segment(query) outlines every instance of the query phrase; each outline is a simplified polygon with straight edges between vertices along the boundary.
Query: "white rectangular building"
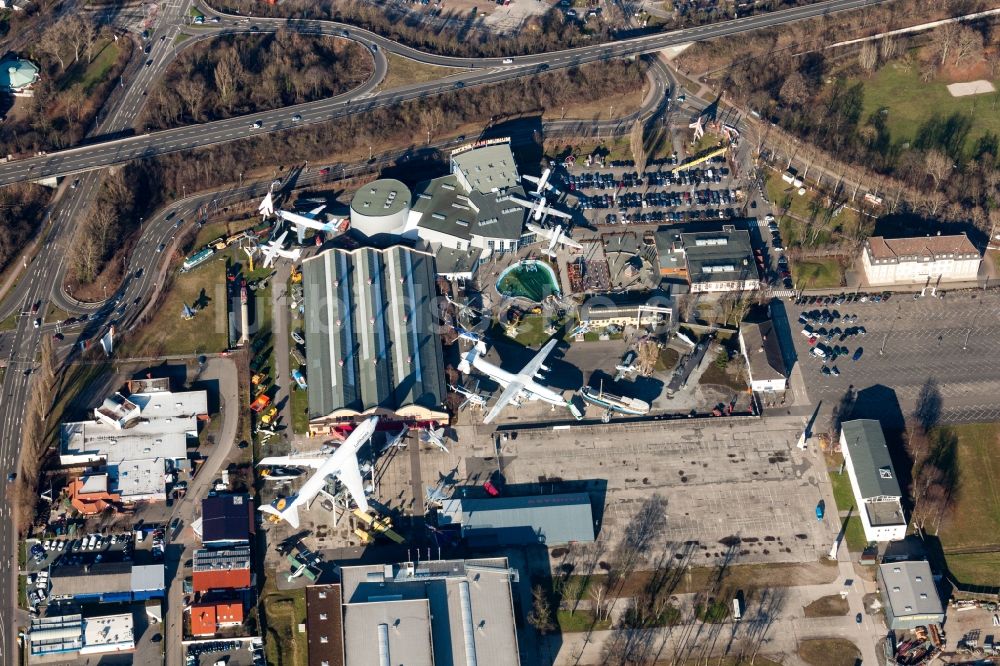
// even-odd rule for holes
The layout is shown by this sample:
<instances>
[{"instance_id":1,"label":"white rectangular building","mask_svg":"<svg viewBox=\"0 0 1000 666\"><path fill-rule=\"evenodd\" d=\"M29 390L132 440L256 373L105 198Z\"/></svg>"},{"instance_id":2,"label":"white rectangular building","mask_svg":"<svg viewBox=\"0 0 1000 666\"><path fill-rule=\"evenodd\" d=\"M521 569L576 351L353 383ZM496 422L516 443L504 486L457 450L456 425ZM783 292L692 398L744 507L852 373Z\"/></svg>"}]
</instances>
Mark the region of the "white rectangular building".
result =
<instances>
[{"instance_id":1,"label":"white rectangular building","mask_svg":"<svg viewBox=\"0 0 1000 666\"><path fill-rule=\"evenodd\" d=\"M762 322L742 322L739 332L739 340L742 353L747 362L751 391L765 393L785 392L787 384L787 376L781 348L772 321L766 320Z\"/></svg>"},{"instance_id":2,"label":"white rectangular building","mask_svg":"<svg viewBox=\"0 0 1000 666\"><path fill-rule=\"evenodd\" d=\"M964 233L959 235L916 237L891 239L875 236L866 240L862 252L862 261L867 281L872 286L891 285L907 285L959 281L971 282L977 280L981 259L980 253Z\"/></svg>"},{"instance_id":3,"label":"white rectangular building","mask_svg":"<svg viewBox=\"0 0 1000 666\"><path fill-rule=\"evenodd\" d=\"M884 542L904 539L907 529L907 521L902 508L902 493L893 467L885 438L878 420L863 419L845 422L841 427L840 443L856 504L856 511L861 520L868 542Z\"/></svg>"}]
</instances>

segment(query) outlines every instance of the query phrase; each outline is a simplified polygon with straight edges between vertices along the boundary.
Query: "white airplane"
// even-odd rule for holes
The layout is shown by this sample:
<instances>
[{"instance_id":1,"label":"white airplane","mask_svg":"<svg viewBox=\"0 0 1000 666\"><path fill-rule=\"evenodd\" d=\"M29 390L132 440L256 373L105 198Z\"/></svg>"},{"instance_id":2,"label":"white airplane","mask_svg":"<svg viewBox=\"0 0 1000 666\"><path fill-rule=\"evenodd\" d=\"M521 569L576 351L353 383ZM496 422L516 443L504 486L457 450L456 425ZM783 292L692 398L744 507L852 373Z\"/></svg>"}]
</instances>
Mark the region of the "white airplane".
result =
<instances>
[{"instance_id":1,"label":"white airplane","mask_svg":"<svg viewBox=\"0 0 1000 666\"><path fill-rule=\"evenodd\" d=\"M551 228L547 228L528 222L526 225L529 230L544 239L548 239L549 242L547 248L543 250L543 253L551 257L555 257L555 253L554 249L558 244L577 249L582 249L583 247L580 243L568 237L564 226L557 224Z\"/></svg>"},{"instance_id":2,"label":"white airplane","mask_svg":"<svg viewBox=\"0 0 1000 666\"><path fill-rule=\"evenodd\" d=\"M302 564L293 572L287 575L287 581L290 582L302 575L303 575L308 568L308 564Z\"/></svg>"},{"instance_id":3,"label":"white airplane","mask_svg":"<svg viewBox=\"0 0 1000 666\"><path fill-rule=\"evenodd\" d=\"M556 209L548 205L547 201L541 196L532 202L522 198L510 195L508 199L528 210L529 219L533 219L539 222L544 216L552 215L566 219L572 219L572 215Z\"/></svg>"},{"instance_id":4,"label":"white airplane","mask_svg":"<svg viewBox=\"0 0 1000 666\"><path fill-rule=\"evenodd\" d=\"M389 437L385 445L382 450L384 452L394 447L401 448L399 449L405 448L406 444L405 439L409 430L408 426L404 425L401 431L398 433Z\"/></svg>"},{"instance_id":5,"label":"white airplane","mask_svg":"<svg viewBox=\"0 0 1000 666\"><path fill-rule=\"evenodd\" d=\"M536 184L535 192L531 193L534 196L542 196L545 191L550 191L557 195L561 192L548 182L551 175L551 169L546 168L543 172L540 178L529 175L524 175L523 178L528 181Z\"/></svg>"},{"instance_id":6,"label":"white airplane","mask_svg":"<svg viewBox=\"0 0 1000 666\"><path fill-rule=\"evenodd\" d=\"M519 373L515 374L506 371L484 359L482 355L486 352L485 344L480 342L471 348L463 358L458 367L461 372L468 374L473 367L486 375L505 388L483 421L484 425L492 422L506 405L512 402L518 405L524 400L541 400L551 405L567 407L576 415L578 411L556 391L541 385L534 381L542 371L550 369L544 365L544 361L554 348L557 340L552 338Z\"/></svg>"},{"instance_id":7,"label":"white airplane","mask_svg":"<svg viewBox=\"0 0 1000 666\"><path fill-rule=\"evenodd\" d=\"M460 411L467 406L471 406L481 408L485 407L488 399L478 393L478 380L475 386L472 390L467 389L461 385L453 385L449 384L448 388L454 392L462 395L465 399L459 407Z\"/></svg>"},{"instance_id":8,"label":"white airplane","mask_svg":"<svg viewBox=\"0 0 1000 666\"><path fill-rule=\"evenodd\" d=\"M341 445L330 455L320 458L285 456L265 457L258 462L259 466L306 466L316 470L303 485L296 494L286 498L280 498L271 504L261 506L258 510L284 520L294 528L299 528L299 507L308 505L312 500L325 486L328 476L335 475L344 486L362 512L367 512L369 507L365 494L363 481L357 455L359 450L372 436L379 420L379 416L373 416L358 425Z\"/></svg>"},{"instance_id":9,"label":"white airplane","mask_svg":"<svg viewBox=\"0 0 1000 666\"><path fill-rule=\"evenodd\" d=\"M284 250L282 247L288 232L286 230L277 240L273 240L261 247L264 258L263 266L266 268L271 266L278 257L289 259L297 262L301 254L301 249L297 248L293 250Z\"/></svg>"},{"instance_id":10,"label":"white airplane","mask_svg":"<svg viewBox=\"0 0 1000 666\"><path fill-rule=\"evenodd\" d=\"M449 452L444 443L444 428L435 429L427 428L420 431L420 440L425 443L432 444L446 453Z\"/></svg>"},{"instance_id":11,"label":"white airplane","mask_svg":"<svg viewBox=\"0 0 1000 666\"><path fill-rule=\"evenodd\" d=\"M703 119L700 115L693 123L689 124L689 128L694 129L694 141L700 140L704 135Z\"/></svg>"},{"instance_id":12,"label":"white airplane","mask_svg":"<svg viewBox=\"0 0 1000 666\"><path fill-rule=\"evenodd\" d=\"M269 191L258 207L258 211L265 219L274 215L275 211L273 196L271 191Z\"/></svg>"},{"instance_id":13,"label":"white airplane","mask_svg":"<svg viewBox=\"0 0 1000 666\"><path fill-rule=\"evenodd\" d=\"M321 205L303 214L282 210L276 210L278 217L294 225L297 233L298 242L302 244L304 240L304 235L307 228L326 233L335 231L342 220L333 220L326 222L321 222L316 219L326 206Z\"/></svg>"}]
</instances>

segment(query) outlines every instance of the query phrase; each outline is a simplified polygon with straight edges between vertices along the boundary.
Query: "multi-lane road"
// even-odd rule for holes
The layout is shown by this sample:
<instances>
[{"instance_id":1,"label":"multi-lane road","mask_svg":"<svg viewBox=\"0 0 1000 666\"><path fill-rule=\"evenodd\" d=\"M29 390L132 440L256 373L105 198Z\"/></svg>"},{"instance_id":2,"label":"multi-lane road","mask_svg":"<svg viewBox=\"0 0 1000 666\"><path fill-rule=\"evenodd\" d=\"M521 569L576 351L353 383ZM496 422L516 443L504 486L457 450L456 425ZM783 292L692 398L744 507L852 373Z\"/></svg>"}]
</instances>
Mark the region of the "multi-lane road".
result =
<instances>
[{"instance_id":1,"label":"multi-lane road","mask_svg":"<svg viewBox=\"0 0 1000 666\"><path fill-rule=\"evenodd\" d=\"M191 221L199 208L215 200L222 204L262 195L266 184L256 183L225 192L188 197L149 219L130 258L129 279L111 301L96 305L79 304L60 290L74 225L82 218L101 184L97 169L139 158L206 146L333 119L463 87L473 87L600 60L650 53L681 43L715 38L877 4L885 0L835 0L721 23L570 50L506 59L469 59L427 54L349 25L320 21L292 21L219 15L219 23L206 25L195 38L175 43L190 6L190 0L167 3L149 40L150 53L137 53L104 111L88 144L42 156L17 160L0 165L0 184L82 173L75 188L64 183L49 213L43 244L6 300L0 312L23 311L15 330L2 336L9 364L3 378L0 420L0 476L17 470L22 418L41 336L53 334L52 325L34 328L34 317L44 317L50 302L71 313L87 312L94 315L85 325L88 337L101 334L110 320L126 326L137 317L156 287L166 252L157 252L160 245L172 242L177 218ZM376 63L373 78L350 93L333 98L237 118L124 138L103 140L132 128L142 108L147 90L157 80L178 51L191 43L223 33L276 30L283 27L306 33L335 35L359 41L369 49ZM13 629L20 623L13 608L17 597L15 546L17 542L8 512L0 516L0 625L0 666L15 662ZM440 80L377 93L375 89L386 73L386 51L425 63L461 68L459 74ZM321 176L316 172L300 177L302 186ZM31 303L42 302L38 315L30 314ZM259 121L262 128L251 130L250 125ZM291 121L297 113L302 121Z\"/></svg>"},{"instance_id":2,"label":"multi-lane road","mask_svg":"<svg viewBox=\"0 0 1000 666\"><path fill-rule=\"evenodd\" d=\"M0 185L88 171L147 157L233 141L257 134L289 130L299 126L323 122L460 88L474 87L598 61L656 52L673 45L716 38L879 4L887 0L830 0L820 3L686 29L633 38L610 43L508 59L496 58L472 59L424 53L369 32L336 22L258 19L248 24L245 18L236 19L228 17L213 30L216 35L252 30L271 31L284 27L309 34L339 35L362 43L376 55L376 76L354 91L328 99L206 123L93 143L45 155L17 160L0 165ZM423 63L464 68L461 72L446 78L387 91L373 92L386 66L382 52L391 52ZM302 117L301 123L291 121L296 113ZM261 123L260 129L250 129L257 122Z\"/></svg>"}]
</instances>

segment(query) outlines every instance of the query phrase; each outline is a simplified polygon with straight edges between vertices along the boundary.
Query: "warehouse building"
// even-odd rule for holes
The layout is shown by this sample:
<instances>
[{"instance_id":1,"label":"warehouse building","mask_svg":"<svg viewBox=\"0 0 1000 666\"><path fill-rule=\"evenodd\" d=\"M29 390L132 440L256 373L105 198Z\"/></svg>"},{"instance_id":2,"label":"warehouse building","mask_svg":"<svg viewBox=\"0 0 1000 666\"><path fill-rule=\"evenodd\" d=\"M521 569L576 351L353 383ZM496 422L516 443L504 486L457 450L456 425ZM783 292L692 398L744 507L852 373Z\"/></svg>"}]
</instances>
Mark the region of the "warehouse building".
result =
<instances>
[{"instance_id":1,"label":"warehouse building","mask_svg":"<svg viewBox=\"0 0 1000 666\"><path fill-rule=\"evenodd\" d=\"M661 278L668 281L685 282L692 293L714 293L748 291L758 288L761 284L754 258L749 233L745 230L738 230L728 225L719 231L686 233L671 231L656 232L656 244Z\"/></svg>"},{"instance_id":2,"label":"warehouse building","mask_svg":"<svg viewBox=\"0 0 1000 666\"><path fill-rule=\"evenodd\" d=\"M94 410L94 421L62 423L60 435L60 464L65 465L94 465L106 472L108 482L105 492L118 496L122 503L142 501L162 501L166 499L166 475L186 461L188 441L197 439L199 423L208 419L207 391L172 392L166 378L129 381L127 394L115 393Z\"/></svg>"},{"instance_id":3,"label":"warehouse building","mask_svg":"<svg viewBox=\"0 0 1000 666\"><path fill-rule=\"evenodd\" d=\"M879 236L870 237L865 241L862 253L862 262L868 284L873 286L894 285L935 285L939 282L973 281L977 279L982 257L979 251L964 233L959 235L915 237L890 239Z\"/></svg>"},{"instance_id":4,"label":"warehouse building","mask_svg":"<svg viewBox=\"0 0 1000 666\"><path fill-rule=\"evenodd\" d=\"M33 662L35 659L48 661L55 657L67 658L77 655L95 655L119 652L129 652L135 649L134 632L134 621L131 613L84 618L78 614L32 618L26 638L29 649L29 656Z\"/></svg>"},{"instance_id":5,"label":"warehouse building","mask_svg":"<svg viewBox=\"0 0 1000 666\"><path fill-rule=\"evenodd\" d=\"M742 322L739 332L740 347L747 364L751 390L758 393L774 393L786 391L787 375L778 335L771 320L766 319L760 322L748 321Z\"/></svg>"},{"instance_id":6,"label":"warehouse building","mask_svg":"<svg viewBox=\"0 0 1000 666\"><path fill-rule=\"evenodd\" d=\"M516 666L520 663L511 585L517 574L509 566L505 557L484 559L436 561L390 565L347 566L342 568L344 656L348 666L374 666L405 663L409 666L433 666L437 664L475 664L479 666ZM327 631L336 631L335 622ZM310 636L311 646L318 637ZM310 612L325 612L313 607Z\"/></svg>"},{"instance_id":7,"label":"warehouse building","mask_svg":"<svg viewBox=\"0 0 1000 666\"><path fill-rule=\"evenodd\" d=\"M902 506L902 493L891 460L887 444L879 422L865 419L845 422L841 427L840 443L855 500L867 540L871 542L883 542L903 539L906 535L907 523Z\"/></svg>"},{"instance_id":8,"label":"warehouse building","mask_svg":"<svg viewBox=\"0 0 1000 666\"><path fill-rule=\"evenodd\" d=\"M339 583L321 585L311 585L306 588L306 632L308 647L308 666L345 666L341 587Z\"/></svg>"},{"instance_id":9,"label":"warehouse building","mask_svg":"<svg viewBox=\"0 0 1000 666\"><path fill-rule=\"evenodd\" d=\"M160 564L148 565L134 565L122 562L76 566L60 566L52 570L50 598L55 601L72 601L78 603L107 603L141 601L163 597L165 588L164 566Z\"/></svg>"},{"instance_id":10,"label":"warehouse building","mask_svg":"<svg viewBox=\"0 0 1000 666\"><path fill-rule=\"evenodd\" d=\"M922 625L943 624L945 616L944 608L936 588L933 576L928 562L924 560L884 563L878 566L877 581L881 595L887 623L891 630L910 630Z\"/></svg>"},{"instance_id":11,"label":"warehouse building","mask_svg":"<svg viewBox=\"0 0 1000 666\"><path fill-rule=\"evenodd\" d=\"M198 594L216 591L249 589L252 585L250 545L238 545L230 548L208 549L195 550L192 562L192 588Z\"/></svg>"},{"instance_id":12,"label":"warehouse building","mask_svg":"<svg viewBox=\"0 0 1000 666\"><path fill-rule=\"evenodd\" d=\"M385 249L328 250L303 262L303 273L309 389L308 396L311 435L328 433L336 424L375 413L403 421L447 420L447 413L440 409L446 394L443 356L437 319L434 259L430 254L399 246Z\"/></svg>"},{"instance_id":13,"label":"warehouse building","mask_svg":"<svg viewBox=\"0 0 1000 666\"><path fill-rule=\"evenodd\" d=\"M460 525L463 538L471 545L481 547L505 545L523 545L542 544L549 547L573 543L589 543L596 539L591 501L587 493L564 494L480 499L454 498L444 501L438 515L439 525Z\"/></svg>"}]
</instances>

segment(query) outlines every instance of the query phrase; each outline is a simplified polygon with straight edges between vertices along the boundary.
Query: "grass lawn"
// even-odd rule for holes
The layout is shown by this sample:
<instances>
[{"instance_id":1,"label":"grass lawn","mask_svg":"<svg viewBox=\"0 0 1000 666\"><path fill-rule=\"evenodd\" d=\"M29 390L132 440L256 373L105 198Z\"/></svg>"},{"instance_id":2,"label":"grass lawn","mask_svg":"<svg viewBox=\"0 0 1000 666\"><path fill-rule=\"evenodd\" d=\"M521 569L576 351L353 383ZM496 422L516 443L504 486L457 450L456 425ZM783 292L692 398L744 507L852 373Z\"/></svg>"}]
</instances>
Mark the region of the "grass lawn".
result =
<instances>
[{"instance_id":1,"label":"grass lawn","mask_svg":"<svg viewBox=\"0 0 1000 666\"><path fill-rule=\"evenodd\" d=\"M571 154L576 156L578 167L584 167L587 155L595 155L603 158L606 162L612 160L632 160L630 141L628 137L618 137L605 140L596 140L578 141L568 144L561 140L547 141L544 147L545 155L555 159L562 159Z\"/></svg>"},{"instance_id":2,"label":"grass lawn","mask_svg":"<svg viewBox=\"0 0 1000 666\"><path fill-rule=\"evenodd\" d=\"M805 662L813 666L854 666L860 658L860 654L856 646L851 642L845 639L835 638L827 639L806 639L799 642L798 656Z\"/></svg>"},{"instance_id":3,"label":"grass lawn","mask_svg":"<svg viewBox=\"0 0 1000 666\"><path fill-rule=\"evenodd\" d=\"M393 53L387 53L388 67L387 74L379 86L380 90L389 90L413 84L422 83L446 77L462 70L457 68L429 65L415 61Z\"/></svg>"},{"instance_id":4,"label":"grass lawn","mask_svg":"<svg viewBox=\"0 0 1000 666\"><path fill-rule=\"evenodd\" d=\"M847 600L838 595L829 595L817 599L804 607L804 614L806 618L831 617L847 615L850 609Z\"/></svg>"},{"instance_id":5,"label":"grass lawn","mask_svg":"<svg viewBox=\"0 0 1000 666\"><path fill-rule=\"evenodd\" d=\"M832 232L840 231L849 235L855 235L861 223L861 219L856 211L844 208L834 217L834 209L828 208L826 198L809 188L805 195L799 195L796 190L782 180L778 174L769 172L766 184L766 193L776 212L782 239L786 247L821 247L829 244L834 240ZM820 225L811 231L810 226Z\"/></svg>"},{"instance_id":6,"label":"grass lawn","mask_svg":"<svg viewBox=\"0 0 1000 666\"><path fill-rule=\"evenodd\" d=\"M954 81L936 79L924 84L920 79L919 67L913 66L907 67L896 61L883 67L870 78L859 79L864 85L864 101L861 119L862 124L875 112L887 108L886 120L893 141L912 141L921 125L936 114L943 117L956 113L966 114L972 118L972 127L968 137L967 148L987 131L1000 133L1000 113L991 108L995 93L954 97L948 91L946 86ZM991 82L1000 90L1000 78Z\"/></svg>"},{"instance_id":7,"label":"grass lawn","mask_svg":"<svg viewBox=\"0 0 1000 666\"><path fill-rule=\"evenodd\" d=\"M655 364L654 369L658 371L672 371L676 366L679 360L680 356L677 350L670 348L665 348L660 351Z\"/></svg>"},{"instance_id":8,"label":"grass lawn","mask_svg":"<svg viewBox=\"0 0 1000 666\"><path fill-rule=\"evenodd\" d=\"M812 257L808 259L796 260L790 264L795 286L800 289L836 288L843 285L843 274L839 259L832 257Z\"/></svg>"},{"instance_id":9,"label":"grass lawn","mask_svg":"<svg viewBox=\"0 0 1000 666\"><path fill-rule=\"evenodd\" d=\"M191 6L189 13L192 18L204 17L204 14L195 6Z\"/></svg>"},{"instance_id":10,"label":"grass lawn","mask_svg":"<svg viewBox=\"0 0 1000 666\"><path fill-rule=\"evenodd\" d=\"M67 71L60 82L61 89L67 89L78 84L82 85L84 92L88 94L94 86L103 81L117 60L120 50L115 40L105 40L96 45L95 50L96 54L91 62L87 63L85 58L72 65Z\"/></svg>"},{"instance_id":11,"label":"grass lawn","mask_svg":"<svg viewBox=\"0 0 1000 666\"><path fill-rule=\"evenodd\" d=\"M15 312L6 318L0 321L0 331L12 330L16 329L19 312Z\"/></svg>"},{"instance_id":12,"label":"grass lawn","mask_svg":"<svg viewBox=\"0 0 1000 666\"><path fill-rule=\"evenodd\" d=\"M188 273L175 272L167 292L160 302L155 313L147 323L131 333L121 346L121 356L154 356L207 353L223 351L228 347L228 320L225 299L225 262L218 256L214 256ZM202 307L192 319L185 321L181 316L185 304L191 306L198 302Z\"/></svg>"},{"instance_id":13,"label":"grass lawn","mask_svg":"<svg viewBox=\"0 0 1000 666\"><path fill-rule=\"evenodd\" d=\"M641 107L646 93L646 88L644 84L642 87L626 94L581 102L563 107L554 105L545 109L542 117L547 120L556 120L564 117L568 119L576 118L606 120L610 118L619 118L631 114Z\"/></svg>"},{"instance_id":14,"label":"grass lawn","mask_svg":"<svg viewBox=\"0 0 1000 666\"><path fill-rule=\"evenodd\" d=\"M944 521L938 534L945 552L950 548L959 548L994 545L1000 546L1000 458L996 455L1000 442L1000 423L968 424L936 429L940 431L948 431L957 436L958 487L955 493L954 508L949 517ZM1000 552L994 556L1000 562Z\"/></svg>"},{"instance_id":15,"label":"grass lawn","mask_svg":"<svg viewBox=\"0 0 1000 666\"><path fill-rule=\"evenodd\" d=\"M186 40L191 36L183 33L179 33L174 37L173 44L175 45L179 44Z\"/></svg>"},{"instance_id":16,"label":"grass lawn","mask_svg":"<svg viewBox=\"0 0 1000 666\"><path fill-rule=\"evenodd\" d=\"M290 402L292 429L295 434L307 434L309 422L308 411L308 392L299 388L292 381L292 386L290 394Z\"/></svg>"},{"instance_id":17,"label":"grass lawn","mask_svg":"<svg viewBox=\"0 0 1000 666\"><path fill-rule=\"evenodd\" d=\"M720 351L719 356L706 369L702 375L699 384L712 384L727 387L735 391L742 391L747 389L747 385L742 379L739 372L734 374L729 371L730 366L740 367L738 362L726 362L725 368L720 368L718 364L718 359L725 355L726 351Z\"/></svg>"},{"instance_id":18,"label":"grass lawn","mask_svg":"<svg viewBox=\"0 0 1000 666\"><path fill-rule=\"evenodd\" d=\"M54 323L62 321L70 317L69 313L62 309L51 305L47 310L45 319L45 323Z\"/></svg>"},{"instance_id":19,"label":"grass lawn","mask_svg":"<svg viewBox=\"0 0 1000 666\"><path fill-rule=\"evenodd\" d=\"M850 551L861 551L868 545L860 518L857 513L848 475L846 471L842 474L833 471L829 474L838 511L839 520L843 523L844 517L839 516L839 512L852 510L848 520L844 537Z\"/></svg>"},{"instance_id":20,"label":"grass lawn","mask_svg":"<svg viewBox=\"0 0 1000 666\"><path fill-rule=\"evenodd\" d=\"M306 614L305 594L304 589L277 591L270 579L266 585L262 602L266 619L267 633L265 644L267 663L276 666L305 666L308 662L306 635L298 633L298 625L305 622Z\"/></svg>"},{"instance_id":21,"label":"grass lawn","mask_svg":"<svg viewBox=\"0 0 1000 666\"><path fill-rule=\"evenodd\" d=\"M833 489L834 497L839 510L846 510L854 506L855 502L848 474L845 469L844 473L830 472L829 475Z\"/></svg>"},{"instance_id":22,"label":"grass lawn","mask_svg":"<svg viewBox=\"0 0 1000 666\"><path fill-rule=\"evenodd\" d=\"M991 553L960 554L945 555L947 566L954 579L960 583L968 585L979 585L995 587L1000 577L1000 553L990 552Z\"/></svg>"},{"instance_id":23,"label":"grass lawn","mask_svg":"<svg viewBox=\"0 0 1000 666\"><path fill-rule=\"evenodd\" d=\"M571 615L569 610L560 610L557 611L557 623L561 632L566 633L575 633L586 632L592 629L597 630L606 630L610 628L610 620L604 620L596 621L591 611L578 609Z\"/></svg>"}]
</instances>

